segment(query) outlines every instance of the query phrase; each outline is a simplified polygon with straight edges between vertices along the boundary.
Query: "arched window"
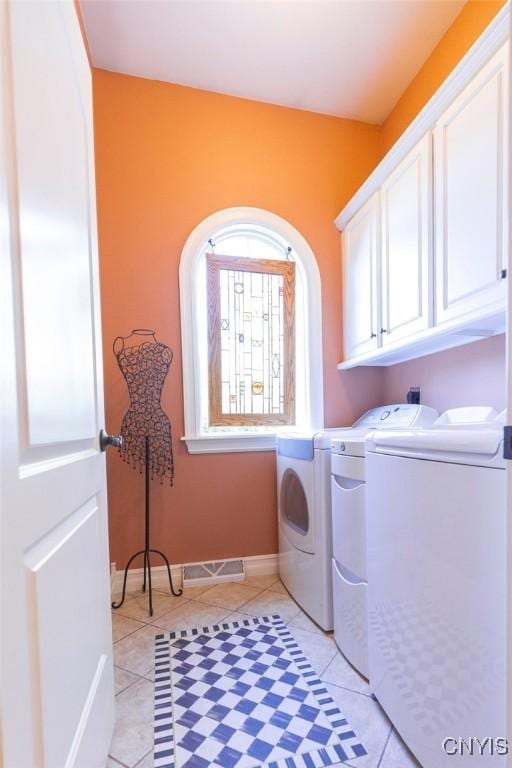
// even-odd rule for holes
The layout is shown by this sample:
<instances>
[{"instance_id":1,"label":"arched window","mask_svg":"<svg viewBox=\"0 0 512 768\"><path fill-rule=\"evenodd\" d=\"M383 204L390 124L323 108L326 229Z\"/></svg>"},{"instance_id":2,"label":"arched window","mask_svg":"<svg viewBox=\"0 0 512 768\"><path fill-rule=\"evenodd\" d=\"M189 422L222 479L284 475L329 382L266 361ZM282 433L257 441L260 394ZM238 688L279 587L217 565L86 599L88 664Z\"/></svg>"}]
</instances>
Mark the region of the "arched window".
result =
<instances>
[{"instance_id":1,"label":"arched window","mask_svg":"<svg viewBox=\"0 0 512 768\"><path fill-rule=\"evenodd\" d=\"M290 224L275 214L257 208L232 208L214 214L199 224L189 237L183 250L180 265L180 286L185 424L185 438L190 453L274 449L276 433L283 430L317 428L323 426L323 397L320 275L314 254L302 235Z\"/></svg>"}]
</instances>

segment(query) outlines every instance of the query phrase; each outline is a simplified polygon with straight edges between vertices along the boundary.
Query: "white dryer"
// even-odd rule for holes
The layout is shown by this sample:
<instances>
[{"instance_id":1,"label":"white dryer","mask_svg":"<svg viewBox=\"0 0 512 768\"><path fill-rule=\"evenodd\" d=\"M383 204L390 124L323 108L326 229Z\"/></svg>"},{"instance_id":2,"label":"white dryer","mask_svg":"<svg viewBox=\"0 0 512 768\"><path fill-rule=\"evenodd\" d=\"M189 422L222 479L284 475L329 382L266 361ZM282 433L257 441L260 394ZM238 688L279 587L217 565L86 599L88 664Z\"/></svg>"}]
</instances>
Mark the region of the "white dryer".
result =
<instances>
[{"instance_id":1,"label":"white dryer","mask_svg":"<svg viewBox=\"0 0 512 768\"><path fill-rule=\"evenodd\" d=\"M277 441L278 527L279 543L279 574L286 588L308 615L324 630L332 630L332 580L330 569L332 541L330 511L330 454L331 438L341 430L332 429L313 433L298 433L278 436Z\"/></svg>"},{"instance_id":2,"label":"white dryer","mask_svg":"<svg viewBox=\"0 0 512 768\"><path fill-rule=\"evenodd\" d=\"M332 439L331 471L332 544L333 612L334 631L336 643L349 662L368 679L367 553L365 503L365 440L370 431L377 429L391 429L420 428L433 423L439 415L435 410L424 405L408 404L397 404L371 409L355 426Z\"/></svg>"},{"instance_id":3,"label":"white dryer","mask_svg":"<svg viewBox=\"0 0 512 768\"><path fill-rule=\"evenodd\" d=\"M375 432L368 438L366 466L367 483L369 643L370 680L377 698L423 768L448 768L458 761L480 768L505 765L505 757L484 744L481 755L474 738L506 737L506 626L507 552L506 475L502 456L504 415L496 420L491 408L449 410L432 428L418 431ZM460 737L473 741L474 753L456 757Z\"/></svg>"}]
</instances>

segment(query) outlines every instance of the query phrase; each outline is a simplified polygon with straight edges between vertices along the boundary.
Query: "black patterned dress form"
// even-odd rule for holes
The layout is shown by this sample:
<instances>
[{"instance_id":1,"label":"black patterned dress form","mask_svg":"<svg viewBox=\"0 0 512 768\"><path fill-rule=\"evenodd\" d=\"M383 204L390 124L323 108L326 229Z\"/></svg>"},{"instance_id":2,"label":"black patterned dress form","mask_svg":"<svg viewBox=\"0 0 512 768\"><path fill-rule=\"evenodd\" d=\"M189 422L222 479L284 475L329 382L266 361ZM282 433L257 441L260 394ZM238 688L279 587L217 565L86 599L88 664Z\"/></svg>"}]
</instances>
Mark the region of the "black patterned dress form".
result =
<instances>
[{"instance_id":1,"label":"black patterned dress form","mask_svg":"<svg viewBox=\"0 0 512 768\"><path fill-rule=\"evenodd\" d=\"M164 382L172 362L173 354L168 346L157 341L151 331L134 331L130 337L118 337L114 342L114 351L121 371L127 383L130 401L130 405L122 421L121 432L124 440L119 453L125 462L141 472L145 464L145 436L149 437L150 460L149 465L151 478L159 477L162 483L166 477L173 485L174 471L172 445L171 424L161 405L161 394ZM140 343L133 343L138 337L142 338Z\"/></svg>"}]
</instances>

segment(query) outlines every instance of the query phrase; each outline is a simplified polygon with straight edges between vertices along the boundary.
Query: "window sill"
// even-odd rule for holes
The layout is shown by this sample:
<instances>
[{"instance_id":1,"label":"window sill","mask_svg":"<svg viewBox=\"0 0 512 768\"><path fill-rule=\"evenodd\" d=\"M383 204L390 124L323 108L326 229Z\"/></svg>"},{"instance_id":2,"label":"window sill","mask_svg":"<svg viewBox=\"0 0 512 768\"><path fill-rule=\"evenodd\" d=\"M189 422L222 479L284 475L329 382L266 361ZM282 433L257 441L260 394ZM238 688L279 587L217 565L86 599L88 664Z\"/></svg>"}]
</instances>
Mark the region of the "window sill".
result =
<instances>
[{"instance_id":1,"label":"window sill","mask_svg":"<svg viewBox=\"0 0 512 768\"><path fill-rule=\"evenodd\" d=\"M190 437L186 436L180 438L186 443L188 451L191 454L240 452L275 451L276 443L276 434L239 434L235 435L229 434L214 434Z\"/></svg>"}]
</instances>

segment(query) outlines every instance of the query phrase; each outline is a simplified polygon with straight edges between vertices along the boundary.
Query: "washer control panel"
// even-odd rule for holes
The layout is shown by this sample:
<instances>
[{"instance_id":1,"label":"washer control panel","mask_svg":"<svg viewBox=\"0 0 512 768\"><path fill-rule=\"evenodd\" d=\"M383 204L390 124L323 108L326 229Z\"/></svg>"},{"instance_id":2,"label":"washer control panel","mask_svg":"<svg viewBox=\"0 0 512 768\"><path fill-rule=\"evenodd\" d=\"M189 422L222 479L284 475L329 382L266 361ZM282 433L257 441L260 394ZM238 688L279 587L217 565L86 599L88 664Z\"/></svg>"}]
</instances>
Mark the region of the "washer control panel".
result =
<instances>
[{"instance_id":1,"label":"washer control panel","mask_svg":"<svg viewBox=\"0 0 512 768\"><path fill-rule=\"evenodd\" d=\"M420 404L394 404L375 408L368 411L354 424L354 428L380 429L381 428L402 428L414 426L422 426L430 424L437 418L437 412L433 409Z\"/></svg>"}]
</instances>

